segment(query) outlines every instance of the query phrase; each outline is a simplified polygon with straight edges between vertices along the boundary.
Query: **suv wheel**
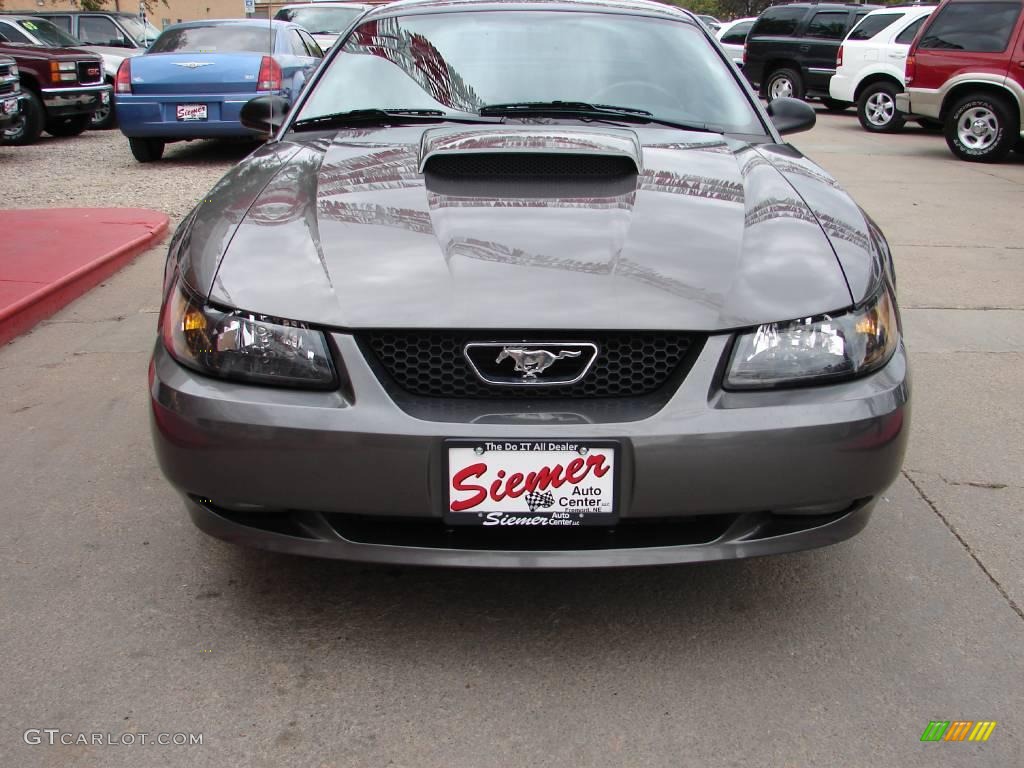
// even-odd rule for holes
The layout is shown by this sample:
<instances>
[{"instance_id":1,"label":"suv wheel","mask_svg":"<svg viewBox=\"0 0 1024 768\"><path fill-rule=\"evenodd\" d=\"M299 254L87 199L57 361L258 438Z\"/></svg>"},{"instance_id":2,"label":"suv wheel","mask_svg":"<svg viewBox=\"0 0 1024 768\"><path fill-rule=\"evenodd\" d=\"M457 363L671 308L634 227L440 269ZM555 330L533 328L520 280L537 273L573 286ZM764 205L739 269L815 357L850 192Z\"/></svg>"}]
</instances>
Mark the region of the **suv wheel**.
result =
<instances>
[{"instance_id":1,"label":"suv wheel","mask_svg":"<svg viewBox=\"0 0 1024 768\"><path fill-rule=\"evenodd\" d=\"M163 154L166 142L160 139L138 138L129 138L129 143L131 151L136 160L142 163L151 162L160 160Z\"/></svg>"},{"instance_id":2,"label":"suv wheel","mask_svg":"<svg viewBox=\"0 0 1024 768\"><path fill-rule=\"evenodd\" d=\"M1000 99L984 93L963 98L955 104L946 117L944 131L947 143L954 155L963 160L977 162L997 162L1005 158L1019 139L1019 117Z\"/></svg>"},{"instance_id":3,"label":"suv wheel","mask_svg":"<svg viewBox=\"0 0 1024 768\"><path fill-rule=\"evenodd\" d=\"M14 126L2 132L2 140L4 144L19 145L28 145L36 142L43 130L45 119L45 113L44 108L38 96L32 90L22 89L23 100L21 104L22 110L21 120Z\"/></svg>"},{"instance_id":4,"label":"suv wheel","mask_svg":"<svg viewBox=\"0 0 1024 768\"><path fill-rule=\"evenodd\" d=\"M857 111L859 120L863 128L870 132L895 132L900 130L904 127L905 119L896 109L895 97L898 91L893 84L885 82L877 82L866 87L857 100Z\"/></svg>"},{"instance_id":5,"label":"suv wheel","mask_svg":"<svg viewBox=\"0 0 1024 768\"><path fill-rule=\"evenodd\" d=\"M106 105L102 105L92 114L89 126L90 130L106 130L114 127L116 123L114 101L112 97Z\"/></svg>"},{"instance_id":6,"label":"suv wheel","mask_svg":"<svg viewBox=\"0 0 1024 768\"><path fill-rule=\"evenodd\" d=\"M804 89L800 73L788 68L781 68L772 72L766 83L765 91L769 102L777 98L788 97L799 99L804 99Z\"/></svg>"},{"instance_id":7,"label":"suv wheel","mask_svg":"<svg viewBox=\"0 0 1024 768\"><path fill-rule=\"evenodd\" d=\"M55 137L70 137L79 135L89 127L90 123L90 115L76 115L71 117L59 118L53 120L47 121L45 129L48 133Z\"/></svg>"}]
</instances>

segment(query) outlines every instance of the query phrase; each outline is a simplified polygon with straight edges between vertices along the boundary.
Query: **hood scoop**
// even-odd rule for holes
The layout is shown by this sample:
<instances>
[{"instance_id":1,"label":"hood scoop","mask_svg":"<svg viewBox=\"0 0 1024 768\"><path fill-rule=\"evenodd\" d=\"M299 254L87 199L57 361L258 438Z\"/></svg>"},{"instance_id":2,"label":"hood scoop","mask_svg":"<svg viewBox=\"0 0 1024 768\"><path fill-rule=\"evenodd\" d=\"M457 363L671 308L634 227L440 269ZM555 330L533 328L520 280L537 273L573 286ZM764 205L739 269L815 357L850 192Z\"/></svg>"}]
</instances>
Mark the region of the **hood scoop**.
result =
<instances>
[{"instance_id":1,"label":"hood scoop","mask_svg":"<svg viewBox=\"0 0 1024 768\"><path fill-rule=\"evenodd\" d=\"M627 173L639 174L643 169L641 144L635 132L628 129L551 126L523 126L512 128L472 128L446 127L426 131L422 136L419 155L419 171L476 177L494 174L535 177L571 175L598 176Z\"/></svg>"},{"instance_id":2,"label":"hood scoop","mask_svg":"<svg viewBox=\"0 0 1024 768\"><path fill-rule=\"evenodd\" d=\"M471 129L446 127L425 132L420 143L419 171L424 175L428 191L440 194L504 196L510 193L520 197L562 197L580 194L575 188L584 185L588 194L602 196L623 194L635 190L637 178L643 169L641 144L634 131L626 129L567 128L563 126L525 126L513 128L493 128Z\"/></svg>"}]
</instances>

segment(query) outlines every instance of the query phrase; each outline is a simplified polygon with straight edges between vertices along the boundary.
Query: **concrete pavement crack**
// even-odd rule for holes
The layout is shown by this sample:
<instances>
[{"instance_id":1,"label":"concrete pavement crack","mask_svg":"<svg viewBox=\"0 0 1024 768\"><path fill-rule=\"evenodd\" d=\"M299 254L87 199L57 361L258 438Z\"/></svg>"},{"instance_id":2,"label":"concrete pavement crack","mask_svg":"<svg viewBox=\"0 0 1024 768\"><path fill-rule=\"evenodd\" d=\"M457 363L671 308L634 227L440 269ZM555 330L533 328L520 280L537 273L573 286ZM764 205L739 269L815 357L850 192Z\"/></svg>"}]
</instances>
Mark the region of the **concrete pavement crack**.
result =
<instances>
[{"instance_id":1,"label":"concrete pavement crack","mask_svg":"<svg viewBox=\"0 0 1024 768\"><path fill-rule=\"evenodd\" d=\"M936 505L906 470L901 470L901 474L907 479L920 497L931 509L947 528L971 557L1004 599L1021 620L1024 620L1024 609L1016 603L1001 584L989 570L974 551L970 545L946 516L941 513Z\"/></svg>"}]
</instances>

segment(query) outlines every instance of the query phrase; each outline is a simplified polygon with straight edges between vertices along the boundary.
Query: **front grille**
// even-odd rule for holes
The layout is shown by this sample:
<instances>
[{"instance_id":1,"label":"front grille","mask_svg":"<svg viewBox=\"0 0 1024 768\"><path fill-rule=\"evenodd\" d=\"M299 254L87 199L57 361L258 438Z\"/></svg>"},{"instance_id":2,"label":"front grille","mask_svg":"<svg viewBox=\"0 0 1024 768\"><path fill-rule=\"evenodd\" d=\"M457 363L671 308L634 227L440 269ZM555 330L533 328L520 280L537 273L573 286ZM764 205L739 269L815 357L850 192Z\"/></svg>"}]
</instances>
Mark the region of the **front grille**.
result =
<instances>
[{"instance_id":1,"label":"front grille","mask_svg":"<svg viewBox=\"0 0 1024 768\"><path fill-rule=\"evenodd\" d=\"M7 83L0 81L0 95L5 95L14 92L14 83Z\"/></svg>"},{"instance_id":2,"label":"front grille","mask_svg":"<svg viewBox=\"0 0 1024 768\"><path fill-rule=\"evenodd\" d=\"M77 65L78 79L80 84L96 84L103 81L103 73L102 64L99 62L80 61Z\"/></svg>"},{"instance_id":3,"label":"front grille","mask_svg":"<svg viewBox=\"0 0 1024 768\"><path fill-rule=\"evenodd\" d=\"M385 384L392 383L412 395L440 398L517 399L617 398L649 396L672 382L677 385L701 345L697 336L680 332L604 331L587 334L552 331L475 332L400 330L382 330L363 333L357 338L372 366ZM552 341L565 342L578 341L596 343L598 353L588 373L578 383L562 386L504 386L485 383L476 376L463 356L463 347L470 342L497 342L528 345Z\"/></svg>"}]
</instances>

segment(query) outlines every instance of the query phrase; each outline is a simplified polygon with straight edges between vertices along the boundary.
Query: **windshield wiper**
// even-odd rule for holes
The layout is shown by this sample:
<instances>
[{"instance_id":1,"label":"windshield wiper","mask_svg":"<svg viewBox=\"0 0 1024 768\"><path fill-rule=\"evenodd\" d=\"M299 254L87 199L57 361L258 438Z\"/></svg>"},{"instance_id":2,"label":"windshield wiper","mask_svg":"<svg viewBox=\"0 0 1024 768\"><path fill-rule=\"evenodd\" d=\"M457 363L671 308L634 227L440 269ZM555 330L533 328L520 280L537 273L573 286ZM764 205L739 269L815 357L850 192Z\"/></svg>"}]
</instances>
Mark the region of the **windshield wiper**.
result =
<instances>
[{"instance_id":1,"label":"windshield wiper","mask_svg":"<svg viewBox=\"0 0 1024 768\"><path fill-rule=\"evenodd\" d=\"M646 123L653 123L688 130L716 133L723 133L725 129L705 123L693 123L663 119L646 110L630 107L572 101L549 101L545 102L527 102L494 104L482 106L478 113L483 116L522 116L539 115L544 116L565 115L596 119L615 119Z\"/></svg>"},{"instance_id":2,"label":"windshield wiper","mask_svg":"<svg viewBox=\"0 0 1024 768\"><path fill-rule=\"evenodd\" d=\"M431 122L444 121L467 122L496 122L472 113L450 113L433 109L374 109L352 110L297 120L292 127L295 130L316 129L354 124L383 124L407 122Z\"/></svg>"}]
</instances>

